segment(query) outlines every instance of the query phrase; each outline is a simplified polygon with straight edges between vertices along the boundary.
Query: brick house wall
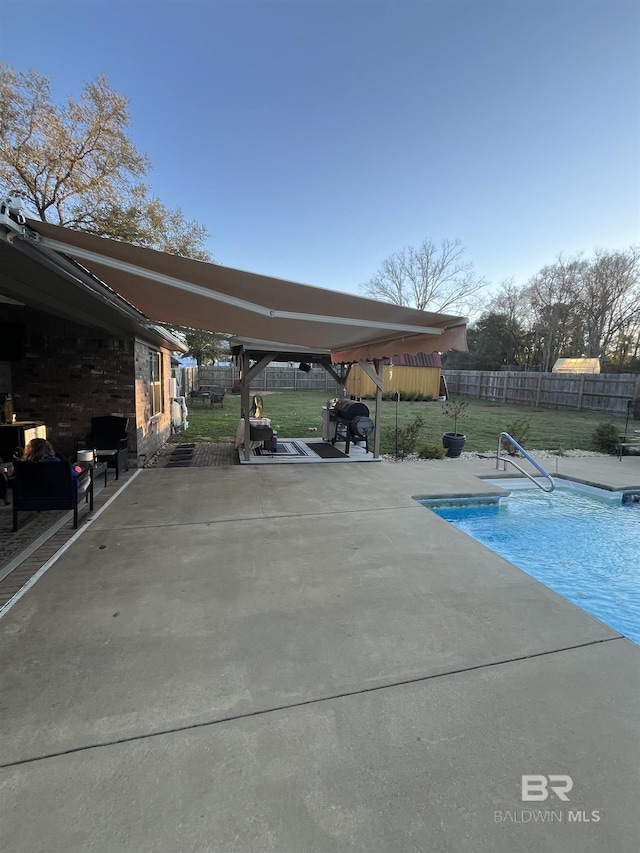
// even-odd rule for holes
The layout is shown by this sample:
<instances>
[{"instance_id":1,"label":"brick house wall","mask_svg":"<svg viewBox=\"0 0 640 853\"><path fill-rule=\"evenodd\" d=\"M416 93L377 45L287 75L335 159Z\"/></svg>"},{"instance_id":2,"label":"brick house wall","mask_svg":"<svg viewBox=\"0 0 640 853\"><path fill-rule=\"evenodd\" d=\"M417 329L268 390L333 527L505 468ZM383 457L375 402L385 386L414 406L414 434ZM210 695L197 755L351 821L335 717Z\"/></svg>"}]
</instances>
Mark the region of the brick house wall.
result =
<instances>
[{"instance_id":1,"label":"brick house wall","mask_svg":"<svg viewBox=\"0 0 640 853\"><path fill-rule=\"evenodd\" d=\"M171 376L170 353L152 346L140 340L135 341L135 393L136 431L135 444L138 459L141 465L163 446L171 432L171 403L169 381ZM151 377L150 354L159 351L162 355L162 413L151 415L150 383Z\"/></svg>"},{"instance_id":2,"label":"brick house wall","mask_svg":"<svg viewBox=\"0 0 640 853\"><path fill-rule=\"evenodd\" d=\"M74 440L88 434L93 416L109 414L130 417L129 444L129 461L134 468L139 454L152 452L164 444L170 433L170 402L169 397L170 353L163 352L165 412L150 419L148 403L149 352L153 347L131 337L118 337L51 315L30 309L11 306L11 319L25 325L24 344L20 359L10 362L13 408L18 420L36 420L46 423L48 437L57 451L70 457L74 451Z\"/></svg>"}]
</instances>

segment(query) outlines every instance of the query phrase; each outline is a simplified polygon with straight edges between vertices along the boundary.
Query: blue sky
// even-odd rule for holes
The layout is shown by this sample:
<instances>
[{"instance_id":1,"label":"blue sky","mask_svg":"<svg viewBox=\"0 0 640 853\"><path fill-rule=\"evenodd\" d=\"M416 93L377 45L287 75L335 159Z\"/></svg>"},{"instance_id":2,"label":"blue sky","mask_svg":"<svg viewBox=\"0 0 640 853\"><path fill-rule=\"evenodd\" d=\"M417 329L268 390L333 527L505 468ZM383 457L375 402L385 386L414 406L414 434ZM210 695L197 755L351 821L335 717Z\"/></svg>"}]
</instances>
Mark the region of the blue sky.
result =
<instances>
[{"instance_id":1,"label":"blue sky","mask_svg":"<svg viewBox=\"0 0 640 853\"><path fill-rule=\"evenodd\" d=\"M460 239L477 271L495 284L512 275L520 285L560 253L624 248L640 241L640 3L629 0L540 0L417 2L362 0L263 0L248 2L126 0L12 3L0 0L0 58L23 72L32 67L50 77L55 99L79 96L83 83L104 71L114 89L130 98L131 137L154 165L148 181L165 204L204 224L212 234L208 247L221 264L356 294L389 254L424 240Z\"/></svg>"}]
</instances>

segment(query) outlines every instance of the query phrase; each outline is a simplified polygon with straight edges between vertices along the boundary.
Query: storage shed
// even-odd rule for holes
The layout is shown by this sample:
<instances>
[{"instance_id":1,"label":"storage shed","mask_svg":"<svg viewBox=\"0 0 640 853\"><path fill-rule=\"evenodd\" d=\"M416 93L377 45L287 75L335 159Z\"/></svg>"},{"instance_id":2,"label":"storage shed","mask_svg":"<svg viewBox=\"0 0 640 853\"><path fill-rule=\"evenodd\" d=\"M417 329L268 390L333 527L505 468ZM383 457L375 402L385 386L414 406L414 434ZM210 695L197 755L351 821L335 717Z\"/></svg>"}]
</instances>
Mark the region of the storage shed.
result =
<instances>
[{"instance_id":1,"label":"storage shed","mask_svg":"<svg viewBox=\"0 0 640 853\"><path fill-rule=\"evenodd\" d=\"M580 358L558 358L552 369L552 373L591 374L600 374L600 362L598 358L590 358L582 357Z\"/></svg>"},{"instance_id":2,"label":"storage shed","mask_svg":"<svg viewBox=\"0 0 640 853\"><path fill-rule=\"evenodd\" d=\"M385 392L417 393L437 399L441 393L441 370L442 366L440 354L436 352L411 355L407 354L395 356L385 363L383 376ZM365 397L374 395L376 389L373 381L362 369L358 364L354 364L349 375L346 386L347 393Z\"/></svg>"}]
</instances>

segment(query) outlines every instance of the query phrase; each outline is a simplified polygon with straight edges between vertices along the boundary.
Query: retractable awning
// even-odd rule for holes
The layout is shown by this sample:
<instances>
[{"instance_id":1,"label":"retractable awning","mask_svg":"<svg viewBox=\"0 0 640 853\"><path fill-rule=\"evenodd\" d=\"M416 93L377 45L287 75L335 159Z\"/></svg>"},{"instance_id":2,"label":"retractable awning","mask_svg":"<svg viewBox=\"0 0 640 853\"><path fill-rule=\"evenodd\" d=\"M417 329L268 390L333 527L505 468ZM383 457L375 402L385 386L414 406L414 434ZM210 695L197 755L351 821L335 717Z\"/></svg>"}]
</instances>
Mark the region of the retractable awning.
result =
<instances>
[{"instance_id":1,"label":"retractable awning","mask_svg":"<svg viewBox=\"0 0 640 853\"><path fill-rule=\"evenodd\" d=\"M333 363L369 360L407 353L459 350L466 351L466 318L426 312L185 258L29 219L26 226L39 235L35 244L41 252L67 255L87 269L153 322L223 333L330 351Z\"/></svg>"}]
</instances>

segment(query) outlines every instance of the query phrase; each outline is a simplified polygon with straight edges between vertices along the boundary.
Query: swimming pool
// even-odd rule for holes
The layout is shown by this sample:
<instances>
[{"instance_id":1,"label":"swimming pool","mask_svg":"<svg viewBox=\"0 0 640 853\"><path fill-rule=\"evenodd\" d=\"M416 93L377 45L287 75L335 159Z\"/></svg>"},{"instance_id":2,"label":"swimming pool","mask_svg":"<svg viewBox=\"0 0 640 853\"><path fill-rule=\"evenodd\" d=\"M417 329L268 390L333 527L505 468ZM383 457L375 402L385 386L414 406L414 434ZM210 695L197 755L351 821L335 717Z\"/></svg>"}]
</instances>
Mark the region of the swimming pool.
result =
<instances>
[{"instance_id":1,"label":"swimming pool","mask_svg":"<svg viewBox=\"0 0 640 853\"><path fill-rule=\"evenodd\" d=\"M600 490L558 486L553 493L547 494L534 487L523 488L511 481L505 488L514 489L508 498L461 500L419 500L433 511L572 602L640 645L640 505L622 505L620 492L610 496Z\"/></svg>"}]
</instances>

